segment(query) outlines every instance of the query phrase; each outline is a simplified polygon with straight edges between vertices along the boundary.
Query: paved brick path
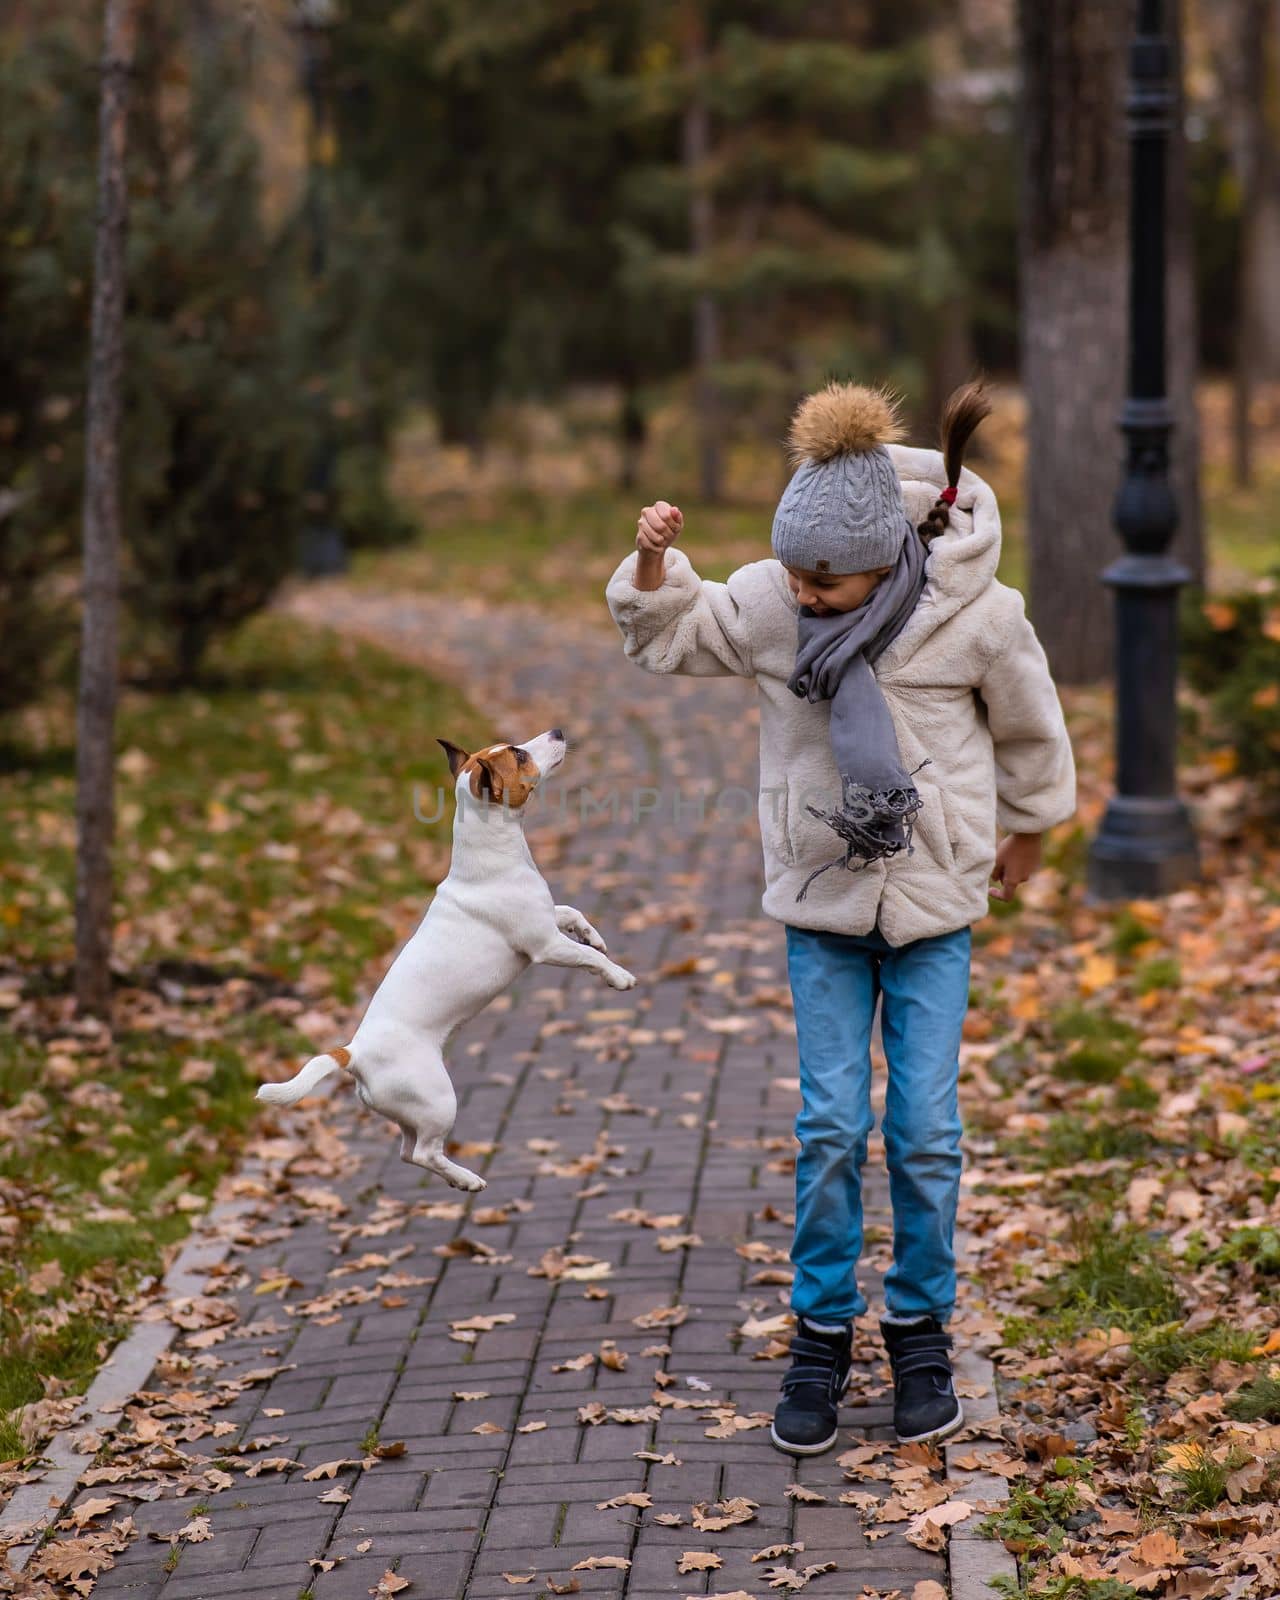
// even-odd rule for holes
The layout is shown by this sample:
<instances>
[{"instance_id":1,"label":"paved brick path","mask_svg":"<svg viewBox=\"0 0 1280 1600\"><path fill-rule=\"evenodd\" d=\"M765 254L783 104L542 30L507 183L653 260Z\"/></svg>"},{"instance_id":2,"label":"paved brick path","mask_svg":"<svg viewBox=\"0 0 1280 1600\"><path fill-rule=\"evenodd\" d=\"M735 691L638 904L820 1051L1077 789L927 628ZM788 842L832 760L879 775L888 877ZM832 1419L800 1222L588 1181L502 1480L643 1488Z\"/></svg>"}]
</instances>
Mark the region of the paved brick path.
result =
<instances>
[{"instance_id":1,"label":"paved brick path","mask_svg":"<svg viewBox=\"0 0 1280 1600\"><path fill-rule=\"evenodd\" d=\"M758 914L761 878L752 805L730 795L731 819L701 823L693 799L730 785L754 793L756 717L751 687L732 680L654 680L627 663L607 630L483 612L450 602L310 588L293 606L465 677L472 698L515 738L561 723L572 741L565 786L587 786L600 806L545 807L529 827L534 852L560 900L580 906L641 983L623 995L579 974L538 967L455 1041L451 1066L460 1104L455 1139L494 1150L462 1157L488 1174L489 1189L471 1202L398 1160L394 1129L357 1111L343 1089L329 1104L341 1139L293 1183L307 1194L295 1226L283 1195L258 1197L261 1216L278 1204L281 1227L246 1229L223 1285L238 1301L242 1322L216 1349L219 1379L284 1362L288 1368L214 1415L237 1426L187 1447L210 1456L274 1437L260 1455L302 1462L248 1479L241 1454L233 1486L201 1498L214 1537L176 1547L158 1541L191 1519L193 1500L161 1498L133 1509L141 1531L94 1592L176 1600L243 1594L258 1600L364 1600L389 1567L412 1584L406 1600L548 1595L576 1579L583 1593L635 1599L770 1590L752 1554L773 1543L804 1542L795 1565L834 1560L839 1571L813 1579L810 1594L840 1600L946 1578L945 1557L907 1544L900 1523L863 1531L857 1510L836 1500L851 1485L832 1455L796 1468L758 1426L737 1432L712 1412L668 1403L719 1401L744 1418L771 1411L783 1363L759 1358L769 1336L738 1337L737 1328L784 1311L797 1088L781 929ZM843 1446L890 1437L880 1349L867 1320ZM690 1526L691 1506L736 1495L759 1503L753 1521L711 1534ZM887 1266L887 1198L874 1145L870 1181L872 1279ZM640 823L602 803L639 785L666 786L666 805ZM404 1452L309 1483L308 1467L361 1457L375 1438ZM682 1551L719 1551L718 1572L677 1574ZM509 1319L459 1340L451 1323L480 1314ZM672 1305L684 1308L679 1325L643 1327L634 1320ZM651 1508L597 1506L632 1491L650 1494ZM590 1556L624 1558L631 1566L572 1569ZM795 1484L827 1495L808 1504L788 1495ZM686 811L673 819L669 794L679 785ZM314 1304L347 1290L355 1303Z\"/></svg>"}]
</instances>

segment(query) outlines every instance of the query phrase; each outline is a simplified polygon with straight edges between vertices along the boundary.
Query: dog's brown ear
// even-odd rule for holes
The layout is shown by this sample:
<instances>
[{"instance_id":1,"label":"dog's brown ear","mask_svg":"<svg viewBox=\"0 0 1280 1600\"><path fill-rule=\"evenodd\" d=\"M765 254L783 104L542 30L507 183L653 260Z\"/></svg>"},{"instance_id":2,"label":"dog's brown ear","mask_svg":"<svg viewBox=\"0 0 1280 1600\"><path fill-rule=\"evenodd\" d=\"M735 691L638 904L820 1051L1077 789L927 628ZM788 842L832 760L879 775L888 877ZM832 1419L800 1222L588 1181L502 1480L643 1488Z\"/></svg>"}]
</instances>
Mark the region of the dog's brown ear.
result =
<instances>
[{"instance_id":1,"label":"dog's brown ear","mask_svg":"<svg viewBox=\"0 0 1280 1600\"><path fill-rule=\"evenodd\" d=\"M496 803L501 803L504 792L504 780L498 768L486 756L476 756L476 772L472 780L472 791L476 798L480 798L487 794Z\"/></svg>"},{"instance_id":2,"label":"dog's brown ear","mask_svg":"<svg viewBox=\"0 0 1280 1600\"><path fill-rule=\"evenodd\" d=\"M469 758L468 753L452 742L446 739L436 739L444 750L448 758L451 775L455 777L462 766Z\"/></svg>"}]
</instances>

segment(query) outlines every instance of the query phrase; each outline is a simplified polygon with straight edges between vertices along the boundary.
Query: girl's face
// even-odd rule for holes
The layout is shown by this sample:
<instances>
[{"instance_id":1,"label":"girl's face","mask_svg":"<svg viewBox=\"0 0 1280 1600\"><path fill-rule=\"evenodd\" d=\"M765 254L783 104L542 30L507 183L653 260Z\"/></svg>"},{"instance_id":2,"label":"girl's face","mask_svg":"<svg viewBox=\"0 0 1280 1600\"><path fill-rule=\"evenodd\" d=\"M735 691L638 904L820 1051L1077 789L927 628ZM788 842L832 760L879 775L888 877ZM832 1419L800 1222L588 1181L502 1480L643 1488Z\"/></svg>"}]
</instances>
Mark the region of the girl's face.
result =
<instances>
[{"instance_id":1,"label":"girl's face","mask_svg":"<svg viewBox=\"0 0 1280 1600\"><path fill-rule=\"evenodd\" d=\"M818 573L802 569L786 568L788 586L799 605L807 607L820 616L854 610L864 602L883 578L893 570L890 565L864 572L849 574Z\"/></svg>"}]
</instances>

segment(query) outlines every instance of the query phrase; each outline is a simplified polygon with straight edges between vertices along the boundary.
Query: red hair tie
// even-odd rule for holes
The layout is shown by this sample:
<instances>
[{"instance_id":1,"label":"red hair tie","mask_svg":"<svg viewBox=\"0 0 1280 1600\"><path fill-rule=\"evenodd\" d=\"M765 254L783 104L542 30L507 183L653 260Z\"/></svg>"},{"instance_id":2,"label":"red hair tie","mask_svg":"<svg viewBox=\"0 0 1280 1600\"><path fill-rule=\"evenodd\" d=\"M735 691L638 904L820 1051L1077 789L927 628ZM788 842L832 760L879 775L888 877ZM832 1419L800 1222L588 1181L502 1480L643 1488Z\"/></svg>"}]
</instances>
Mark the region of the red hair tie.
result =
<instances>
[{"instance_id":1,"label":"red hair tie","mask_svg":"<svg viewBox=\"0 0 1280 1600\"><path fill-rule=\"evenodd\" d=\"M953 486L946 486L941 492L939 496L940 500L950 506L955 504L958 492L957 487Z\"/></svg>"}]
</instances>

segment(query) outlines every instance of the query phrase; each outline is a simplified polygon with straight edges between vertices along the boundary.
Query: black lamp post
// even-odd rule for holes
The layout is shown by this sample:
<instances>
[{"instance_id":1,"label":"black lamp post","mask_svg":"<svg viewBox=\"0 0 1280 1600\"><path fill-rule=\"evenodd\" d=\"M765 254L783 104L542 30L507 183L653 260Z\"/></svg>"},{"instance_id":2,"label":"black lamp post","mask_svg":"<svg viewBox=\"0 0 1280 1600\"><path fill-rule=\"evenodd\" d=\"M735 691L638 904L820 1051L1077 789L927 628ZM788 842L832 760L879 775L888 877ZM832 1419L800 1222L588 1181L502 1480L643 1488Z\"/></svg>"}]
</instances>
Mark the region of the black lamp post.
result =
<instances>
[{"instance_id":1,"label":"black lamp post","mask_svg":"<svg viewBox=\"0 0 1280 1600\"><path fill-rule=\"evenodd\" d=\"M1169 440L1174 421L1166 390L1166 151L1174 104L1163 0L1139 0L1137 29L1130 51L1128 117L1131 157L1129 341L1128 394L1120 422L1128 445L1125 471L1113 515L1126 552L1102 574L1115 596L1116 746L1117 786L1089 855L1088 889L1103 899L1139 898L1164 894L1198 876L1198 852L1188 813L1176 792L1177 593L1192 575L1168 553L1179 517L1169 475Z\"/></svg>"},{"instance_id":2,"label":"black lamp post","mask_svg":"<svg viewBox=\"0 0 1280 1600\"><path fill-rule=\"evenodd\" d=\"M334 157L334 138L330 31L337 19L336 0L295 0L296 23L301 49L300 81L308 105L307 188L305 207L308 229L308 269L313 311L318 310L324 293L328 267L330 214L329 173ZM310 578L344 572L348 563L342 531L333 517L334 443L327 388L317 372L310 400L314 432L307 471L305 498L306 513L299 556L301 571Z\"/></svg>"}]
</instances>

